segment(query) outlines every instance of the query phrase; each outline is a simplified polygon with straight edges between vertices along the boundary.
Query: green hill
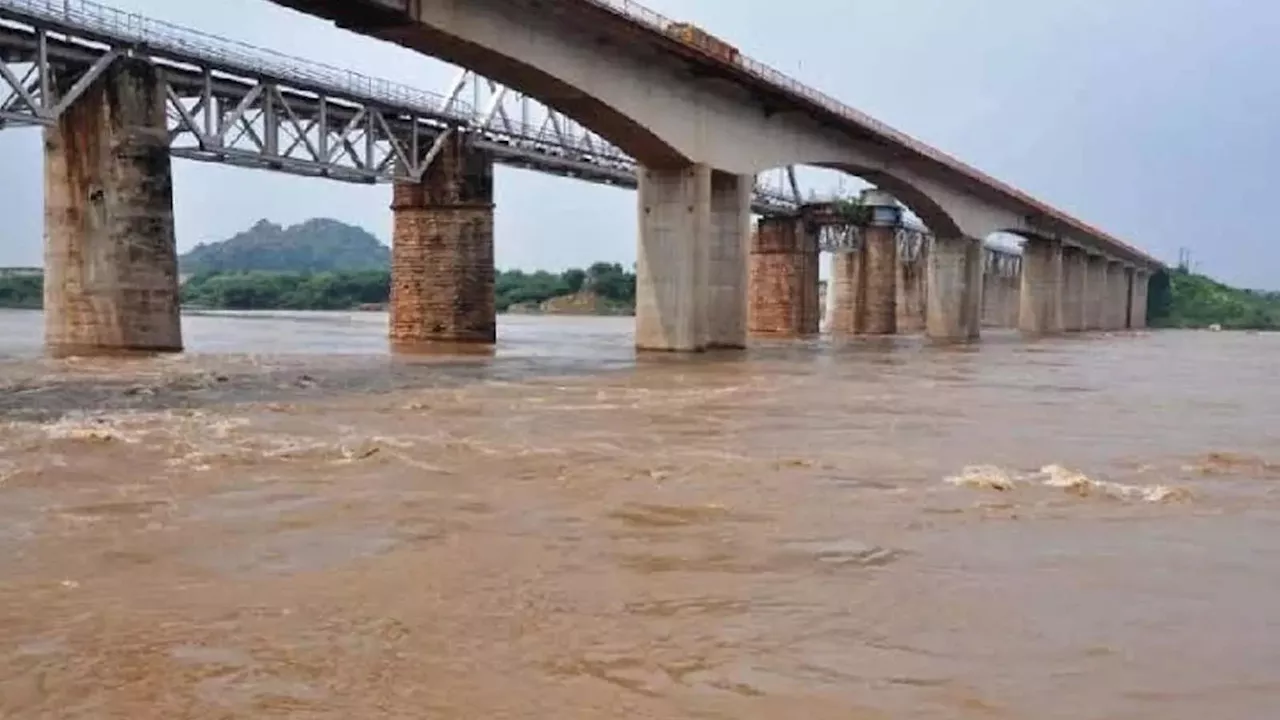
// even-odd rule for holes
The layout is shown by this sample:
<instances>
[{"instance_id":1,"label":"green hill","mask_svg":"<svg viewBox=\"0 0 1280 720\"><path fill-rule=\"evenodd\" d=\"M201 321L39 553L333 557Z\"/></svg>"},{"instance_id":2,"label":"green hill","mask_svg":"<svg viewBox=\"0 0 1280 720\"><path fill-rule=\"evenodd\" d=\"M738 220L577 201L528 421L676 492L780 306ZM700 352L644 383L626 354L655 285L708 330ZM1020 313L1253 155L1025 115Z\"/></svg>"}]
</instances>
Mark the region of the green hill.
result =
<instances>
[{"instance_id":1,"label":"green hill","mask_svg":"<svg viewBox=\"0 0 1280 720\"><path fill-rule=\"evenodd\" d=\"M331 219L316 218L286 228L265 220L260 221L250 228L224 241L199 245L179 257L180 273L191 274L260 271L310 273L340 271L386 270L390 263L390 250L366 230Z\"/></svg>"}]
</instances>

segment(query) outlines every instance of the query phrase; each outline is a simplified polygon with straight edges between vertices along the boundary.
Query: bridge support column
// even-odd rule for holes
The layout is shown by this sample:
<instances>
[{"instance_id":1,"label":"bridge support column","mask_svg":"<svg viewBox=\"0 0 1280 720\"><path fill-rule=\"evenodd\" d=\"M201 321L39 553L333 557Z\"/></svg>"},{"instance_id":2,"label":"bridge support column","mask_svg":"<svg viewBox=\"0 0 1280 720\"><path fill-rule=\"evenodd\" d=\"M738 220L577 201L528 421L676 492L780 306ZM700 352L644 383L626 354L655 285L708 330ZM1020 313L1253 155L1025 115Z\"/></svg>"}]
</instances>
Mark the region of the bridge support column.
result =
<instances>
[{"instance_id":1,"label":"bridge support column","mask_svg":"<svg viewBox=\"0 0 1280 720\"><path fill-rule=\"evenodd\" d=\"M908 246L907 252L900 255L897 283L897 328L900 333L913 333L923 331L925 326L926 282L926 268L928 253L928 241L922 238L917 247Z\"/></svg>"},{"instance_id":2,"label":"bridge support column","mask_svg":"<svg viewBox=\"0 0 1280 720\"><path fill-rule=\"evenodd\" d=\"M748 332L748 257L751 229L751 200L755 177L712 171L711 176L711 234L709 255L708 342L709 348L740 349L746 347Z\"/></svg>"},{"instance_id":3,"label":"bridge support column","mask_svg":"<svg viewBox=\"0 0 1280 720\"><path fill-rule=\"evenodd\" d=\"M926 303L927 307L926 334L932 340L944 342L966 342L978 339L980 332L982 269L982 246L980 241L968 238L947 238L935 237L928 253Z\"/></svg>"},{"instance_id":4,"label":"bridge support column","mask_svg":"<svg viewBox=\"0 0 1280 720\"><path fill-rule=\"evenodd\" d=\"M1019 330L1029 334L1056 334L1062 331L1062 303L1063 245L1057 240L1027 238L1023 246L1023 258L1020 289L1019 312Z\"/></svg>"},{"instance_id":5,"label":"bridge support column","mask_svg":"<svg viewBox=\"0 0 1280 720\"><path fill-rule=\"evenodd\" d=\"M1064 247L1063 252L1062 274L1063 280L1062 302L1063 330L1070 332L1078 332L1087 328L1086 303L1088 259L1084 251L1076 247Z\"/></svg>"},{"instance_id":6,"label":"bridge support column","mask_svg":"<svg viewBox=\"0 0 1280 720\"><path fill-rule=\"evenodd\" d=\"M494 283L493 205L493 164L491 155L470 147L455 135L446 143L419 183L397 183L393 189L393 234L389 333L392 344L406 347L428 343L462 343L493 344L496 339Z\"/></svg>"},{"instance_id":7,"label":"bridge support column","mask_svg":"<svg viewBox=\"0 0 1280 720\"><path fill-rule=\"evenodd\" d=\"M1106 297L1104 315L1104 329L1113 331L1123 329L1125 324L1127 301L1127 293L1124 286L1124 266L1118 261L1112 261L1107 263L1106 274Z\"/></svg>"},{"instance_id":8,"label":"bridge support column","mask_svg":"<svg viewBox=\"0 0 1280 720\"><path fill-rule=\"evenodd\" d=\"M1100 255L1089 255L1087 259L1086 306L1086 330L1100 330L1105 329L1105 316L1107 305L1107 259Z\"/></svg>"},{"instance_id":9,"label":"bridge support column","mask_svg":"<svg viewBox=\"0 0 1280 720\"><path fill-rule=\"evenodd\" d=\"M640 350L695 352L712 347L745 348L748 323L747 290L747 241L750 230L750 207L751 177L721 173L701 164L675 169L641 168L638 198L639 226L636 309L636 347Z\"/></svg>"},{"instance_id":10,"label":"bridge support column","mask_svg":"<svg viewBox=\"0 0 1280 720\"><path fill-rule=\"evenodd\" d=\"M860 251L832 253L830 260L830 298L828 311L830 320L828 324L829 332L836 335L846 335L861 332L861 321L864 315L861 304L865 298L860 290L863 285L863 253Z\"/></svg>"},{"instance_id":11,"label":"bridge support column","mask_svg":"<svg viewBox=\"0 0 1280 720\"><path fill-rule=\"evenodd\" d=\"M809 233L799 217L765 217L760 220L752 240L750 255L749 326L750 333L757 336L798 337L818 334L820 325L818 287L818 248L816 235Z\"/></svg>"},{"instance_id":12,"label":"bridge support column","mask_svg":"<svg viewBox=\"0 0 1280 720\"><path fill-rule=\"evenodd\" d=\"M1134 271L1131 289L1130 312L1130 327L1134 329L1145 329L1147 325L1147 304L1149 277L1149 273L1139 269Z\"/></svg>"},{"instance_id":13,"label":"bridge support column","mask_svg":"<svg viewBox=\"0 0 1280 720\"><path fill-rule=\"evenodd\" d=\"M46 230L44 290L45 347L54 356L138 352L175 352L182 351L169 141L165 125L165 97L154 66L135 60L117 60L62 115L56 125L45 130L45 214Z\"/></svg>"},{"instance_id":14,"label":"bridge support column","mask_svg":"<svg viewBox=\"0 0 1280 720\"><path fill-rule=\"evenodd\" d=\"M897 217L895 212L892 225L878 224L874 218L871 224L863 230L862 255L863 275L858 285L860 298L858 305L860 316L855 323L856 332L868 335L891 335L897 333L897 291L898 253L896 230Z\"/></svg>"}]
</instances>

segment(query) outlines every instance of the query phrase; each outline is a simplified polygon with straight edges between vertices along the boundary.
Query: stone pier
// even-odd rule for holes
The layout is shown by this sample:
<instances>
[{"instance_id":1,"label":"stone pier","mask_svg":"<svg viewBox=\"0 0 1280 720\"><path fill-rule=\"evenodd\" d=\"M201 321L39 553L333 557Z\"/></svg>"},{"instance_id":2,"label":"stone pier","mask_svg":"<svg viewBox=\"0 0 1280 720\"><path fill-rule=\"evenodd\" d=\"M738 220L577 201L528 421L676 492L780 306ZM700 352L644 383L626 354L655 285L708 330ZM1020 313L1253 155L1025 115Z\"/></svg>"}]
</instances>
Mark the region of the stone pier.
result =
<instances>
[{"instance_id":1,"label":"stone pier","mask_svg":"<svg viewBox=\"0 0 1280 720\"><path fill-rule=\"evenodd\" d=\"M945 238L935 237L928 254L926 303L927 307L926 333L930 339L942 342L965 342L978 339L980 332L981 300L983 267L981 242L970 238Z\"/></svg>"},{"instance_id":2,"label":"stone pier","mask_svg":"<svg viewBox=\"0 0 1280 720\"><path fill-rule=\"evenodd\" d=\"M908 248L906 253L900 253L897 282L897 328L900 333L911 333L920 332L925 329L926 281L926 269L928 253L928 241L924 238L918 247Z\"/></svg>"},{"instance_id":3,"label":"stone pier","mask_svg":"<svg viewBox=\"0 0 1280 720\"><path fill-rule=\"evenodd\" d=\"M861 331L860 323L865 315L861 304L866 296L859 290L862 286L863 252L859 251L833 253L830 257L830 283L827 330L831 333L837 335L855 334Z\"/></svg>"},{"instance_id":4,"label":"stone pier","mask_svg":"<svg viewBox=\"0 0 1280 720\"><path fill-rule=\"evenodd\" d=\"M1108 305L1107 259L1103 256L1090 254L1087 259L1087 270L1086 293L1085 297L1087 330L1101 330L1106 328L1106 313Z\"/></svg>"},{"instance_id":5,"label":"stone pier","mask_svg":"<svg viewBox=\"0 0 1280 720\"><path fill-rule=\"evenodd\" d=\"M493 205L493 164L491 155L469 146L455 135L444 147L419 183L397 183L393 189L393 233L389 336L394 346L436 343L468 343L491 344L496 340L494 282Z\"/></svg>"},{"instance_id":6,"label":"stone pier","mask_svg":"<svg viewBox=\"0 0 1280 720\"><path fill-rule=\"evenodd\" d=\"M176 352L182 349L169 142L165 124L165 99L155 67L141 60L117 60L64 111L55 125L44 130L46 242L45 246L44 313L46 350L54 356L102 354L120 352ZM62 86L59 98L71 89Z\"/></svg>"},{"instance_id":7,"label":"stone pier","mask_svg":"<svg viewBox=\"0 0 1280 720\"><path fill-rule=\"evenodd\" d=\"M1086 310L1087 278L1087 256L1083 250L1077 247L1064 247L1062 262L1062 308L1063 330L1069 332L1078 332L1087 328Z\"/></svg>"},{"instance_id":8,"label":"stone pier","mask_svg":"<svg viewBox=\"0 0 1280 720\"><path fill-rule=\"evenodd\" d=\"M1063 247L1060 241L1044 238L1028 238L1023 245L1018 327L1022 332L1035 335L1056 334L1062 332L1062 295Z\"/></svg>"},{"instance_id":9,"label":"stone pier","mask_svg":"<svg viewBox=\"0 0 1280 720\"><path fill-rule=\"evenodd\" d=\"M820 327L818 288L818 268L819 256L816 235L807 232L801 218L792 216L761 217L751 243L749 266L748 316L750 335L769 337L799 337L818 334Z\"/></svg>"},{"instance_id":10,"label":"stone pier","mask_svg":"<svg viewBox=\"0 0 1280 720\"><path fill-rule=\"evenodd\" d=\"M861 334L874 335L889 335L897 333L897 296L898 250L895 226L880 225L873 222L863 232L862 255L863 273L859 288L860 300L857 304L860 312L855 322L855 331Z\"/></svg>"}]
</instances>

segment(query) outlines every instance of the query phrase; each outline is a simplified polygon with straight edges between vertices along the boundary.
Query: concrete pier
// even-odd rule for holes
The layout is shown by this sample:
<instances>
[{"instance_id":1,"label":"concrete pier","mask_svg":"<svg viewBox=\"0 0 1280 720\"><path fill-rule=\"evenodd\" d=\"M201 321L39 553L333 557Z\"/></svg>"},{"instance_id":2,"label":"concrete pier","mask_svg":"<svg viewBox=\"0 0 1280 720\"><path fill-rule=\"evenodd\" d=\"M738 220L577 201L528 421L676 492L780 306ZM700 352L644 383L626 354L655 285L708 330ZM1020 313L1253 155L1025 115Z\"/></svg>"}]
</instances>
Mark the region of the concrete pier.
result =
<instances>
[{"instance_id":1,"label":"concrete pier","mask_svg":"<svg viewBox=\"0 0 1280 720\"><path fill-rule=\"evenodd\" d=\"M419 183L397 183L393 189L393 233L389 337L394 346L408 346L423 343L468 343L491 344L496 340L493 227L493 157L455 138L448 141Z\"/></svg>"},{"instance_id":2,"label":"concrete pier","mask_svg":"<svg viewBox=\"0 0 1280 720\"><path fill-rule=\"evenodd\" d=\"M766 337L798 337L818 334L820 327L818 288L818 255L817 237L807 232L800 218L787 216L761 218L752 238L749 263L748 319L750 335Z\"/></svg>"},{"instance_id":3,"label":"concrete pier","mask_svg":"<svg viewBox=\"0 0 1280 720\"><path fill-rule=\"evenodd\" d=\"M711 173L710 223L707 313L707 348L746 348L748 333L748 258L751 228L750 208L754 177L750 175L737 175L715 171Z\"/></svg>"},{"instance_id":4,"label":"concrete pier","mask_svg":"<svg viewBox=\"0 0 1280 720\"><path fill-rule=\"evenodd\" d=\"M56 356L103 354L119 352L174 352L182 350L169 140L165 125L165 99L155 68L143 61L117 60L44 132L46 228L44 294L45 345L48 352Z\"/></svg>"},{"instance_id":5,"label":"concrete pier","mask_svg":"<svg viewBox=\"0 0 1280 720\"><path fill-rule=\"evenodd\" d=\"M833 253L830 257L830 283L827 330L834 335L846 335L858 333L861 329L860 323L865 315L861 305L866 296L860 290L863 284L862 278L864 253L860 251Z\"/></svg>"},{"instance_id":6,"label":"concrete pier","mask_svg":"<svg viewBox=\"0 0 1280 720\"><path fill-rule=\"evenodd\" d=\"M1059 241L1048 239L1028 238L1023 245L1018 327L1022 332L1035 335L1056 334L1062 332L1062 300L1063 246Z\"/></svg>"},{"instance_id":7,"label":"concrete pier","mask_svg":"<svg viewBox=\"0 0 1280 720\"><path fill-rule=\"evenodd\" d=\"M889 335L897 333L897 294L898 252L895 226L877 225L874 222L863 230L863 267L862 280L858 287L860 299L858 303L859 315L855 321L855 332L870 335Z\"/></svg>"},{"instance_id":8,"label":"concrete pier","mask_svg":"<svg viewBox=\"0 0 1280 720\"><path fill-rule=\"evenodd\" d=\"M919 247L908 248L905 254L900 247L900 257L897 273L897 328L899 333L915 333L925 330L926 298L926 268L928 252L928 241L921 241Z\"/></svg>"},{"instance_id":9,"label":"concrete pier","mask_svg":"<svg viewBox=\"0 0 1280 720\"><path fill-rule=\"evenodd\" d=\"M1108 291L1107 270L1107 259L1100 255L1090 254L1087 259L1087 270L1086 293L1085 297L1087 330L1100 330L1105 329Z\"/></svg>"},{"instance_id":10,"label":"concrete pier","mask_svg":"<svg viewBox=\"0 0 1280 720\"><path fill-rule=\"evenodd\" d=\"M1078 247L1064 247L1062 258L1062 329L1067 332L1079 332L1086 328L1087 255Z\"/></svg>"},{"instance_id":11,"label":"concrete pier","mask_svg":"<svg viewBox=\"0 0 1280 720\"><path fill-rule=\"evenodd\" d=\"M926 304L927 308L926 333L930 339L942 342L965 342L975 340L979 337L982 274L981 242L968 238L944 238L934 237L928 254Z\"/></svg>"},{"instance_id":12,"label":"concrete pier","mask_svg":"<svg viewBox=\"0 0 1280 720\"><path fill-rule=\"evenodd\" d=\"M1124 328L1126 319L1127 297L1124 281L1124 265L1118 261L1108 261L1106 268L1106 284L1104 316L1104 330L1120 330Z\"/></svg>"},{"instance_id":13,"label":"concrete pier","mask_svg":"<svg viewBox=\"0 0 1280 720\"><path fill-rule=\"evenodd\" d=\"M1136 329L1143 329L1147 327L1147 303L1150 274L1139 270L1134 273L1131 291L1130 312L1130 327Z\"/></svg>"},{"instance_id":14,"label":"concrete pier","mask_svg":"<svg viewBox=\"0 0 1280 720\"><path fill-rule=\"evenodd\" d=\"M641 169L638 194L639 230L638 236L635 346L640 350L681 351L704 351L708 341L706 288L709 282L710 244L708 239L711 211L711 169L704 165L693 165L678 169Z\"/></svg>"}]
</instances>

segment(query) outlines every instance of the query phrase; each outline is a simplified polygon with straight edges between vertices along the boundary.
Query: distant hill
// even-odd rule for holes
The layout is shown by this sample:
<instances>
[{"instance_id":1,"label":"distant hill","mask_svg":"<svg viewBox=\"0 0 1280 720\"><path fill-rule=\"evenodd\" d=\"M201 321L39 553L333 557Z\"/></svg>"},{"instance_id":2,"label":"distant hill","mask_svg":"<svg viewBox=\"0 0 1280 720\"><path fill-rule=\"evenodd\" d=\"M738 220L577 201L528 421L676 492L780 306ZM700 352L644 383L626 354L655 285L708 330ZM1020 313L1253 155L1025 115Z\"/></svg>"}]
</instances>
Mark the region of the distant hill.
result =
<instances>
[{"instance_id":1,"label":"distant hill","mask_svg":"<svg viewBox=\"0 0 1280 720\"><path fill-rule=\"evenodd\" d=\"M317 218L286 228L263 219L249 229L221 242L201 244L179 257L180 272L187 274L218 272L261 271L310 273L333 271L386 270L390 263L390 250L366 230L331 219Z\"/></svg>"}]
</instances>

